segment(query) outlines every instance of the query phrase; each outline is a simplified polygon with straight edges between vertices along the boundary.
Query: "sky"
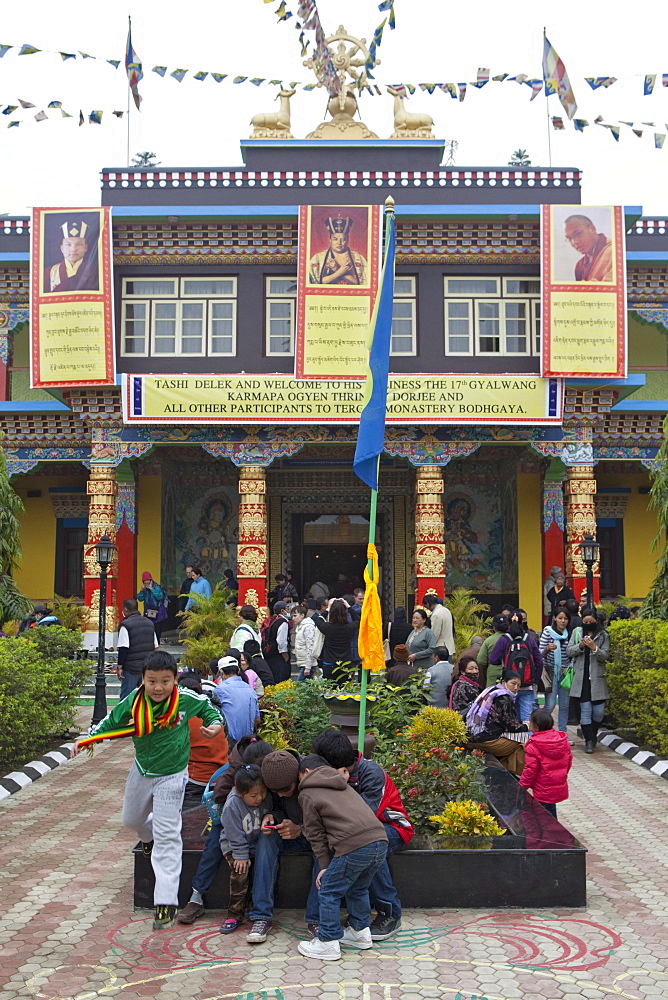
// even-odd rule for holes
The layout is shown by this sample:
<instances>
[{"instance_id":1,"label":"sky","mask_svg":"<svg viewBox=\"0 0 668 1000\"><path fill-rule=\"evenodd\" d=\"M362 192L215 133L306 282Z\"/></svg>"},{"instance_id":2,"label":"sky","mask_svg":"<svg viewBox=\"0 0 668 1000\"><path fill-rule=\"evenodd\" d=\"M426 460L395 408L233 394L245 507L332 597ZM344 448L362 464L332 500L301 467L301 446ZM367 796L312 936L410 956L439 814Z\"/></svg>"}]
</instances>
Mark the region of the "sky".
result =
<instances>
[{"instance_id":1,"label":"sky","mask_svg":"<svg viewBox=\"0 0 668 1000\"><path fill-rule=\"evenodd\" d=\"M250 135L252 115L276 110L275 87L231 84L234 75L314 82L312 72L303 66L294 18L280 24L274 12L280 0L265 5L261 0L133 0L132 4L56 4L51 0L30 0L22 4L4 4L0 44L30 45L55 51L85 51L101 59L62 61L58 54L17 55L13 48L0 61L0 95L4 107L21 99L35 103L35 109L0 117L0 214L25 215L31 207L92 207L100 203L99 170L127 164L127 120L113 118L112 111L127 109L128 87L123 65L129 13L132 17L134 47L144 66L142 111L130 115L130 154L150 149L166 167L222 167L241 165L239 140ZM432 115L436 137L457 141L456 166L504 166L517 148L527 149L534 166L547 166L549 133L553 166L583 170L582 204L642 205L645 216L668 217L668 139L663 150L654 148L654 131L668 133L668 87L661 86L661 74L667 72L665 0L650 0L619 18L590 1L577 6L488 0L456 5L440 0L395 0L396 31L385 29L375 76L377 84L474 81L479 65L499 74L541 76L543 26L566 66L578 103L577 115L592 122L582 135L567 123L564 132L548 128L546 112L566 118L556 97L530 99L531 89L513 82L490 83L480 90L469 87L463 103L438 90L432 95L418 91L406 103L407 110ZM317 0L325 33L333 34L342 23L352 35L370 40L382 17L376 0ZM291 103L293 135L303 137L325 118L325 92L298 90ZM392 98L384 94L360 98L361 119L382 138L392 133ZM609 131L592 123L599 114L609 123L627 119L645 130L640 139L625 125L617 144ZM155 64L191 70L182 83L150 72ZM618 82L608 89L590 90L584 76L617 76ZM103 123L78 125L79 110L104 110ZM200 69L230 74L228 80L198 82L190 77ZM643 97L643 76L658 73L654 94ZM61 101L72 119L46 107L53 100ZM43 109L50 118L37 123L32 116ZM122 60L118 71L105 62L106 58ZM5 127L10 120L22 120L18 128ZM296 10L296 0L286 0L287 9Z\"/></svg>"}]
</instances>

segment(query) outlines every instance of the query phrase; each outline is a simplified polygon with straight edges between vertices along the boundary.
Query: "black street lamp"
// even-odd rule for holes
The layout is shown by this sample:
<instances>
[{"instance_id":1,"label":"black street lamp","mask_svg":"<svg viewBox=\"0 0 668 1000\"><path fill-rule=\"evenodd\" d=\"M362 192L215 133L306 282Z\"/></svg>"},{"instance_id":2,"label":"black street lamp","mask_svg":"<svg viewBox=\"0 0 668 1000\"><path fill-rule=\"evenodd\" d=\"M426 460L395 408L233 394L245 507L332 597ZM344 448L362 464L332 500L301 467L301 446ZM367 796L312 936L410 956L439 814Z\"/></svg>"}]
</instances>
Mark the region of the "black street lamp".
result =
<instances>
[{"instance_id":1,"label":"black street lamp","mask_svg":"<svg viewBox=\"0 0 668 1000\"><path fill-rule=\"evenodd\" d=\"M104 534L95 545L96 559L100 566L99 589L98 653L95 688L95 701L92 721L93 725L98 723L107 715L105 664L106 611L107 603L107 577L108 567L112 562L116 547L111 541L108 535Z\"/></svg>"},{"instance_id":2,"label":"black street lamp","mask_svg":"<svg viewBox=\"0 0 668 1000\"><path fill-rule=\"evenodd\" d=\"M586 568L586 581L587 603L587 607L594 607L593 578L593 566L599 560L600 548L599 544L590 533L587 533L579 547L579 551Z\"/></svg>"}]
</instances>

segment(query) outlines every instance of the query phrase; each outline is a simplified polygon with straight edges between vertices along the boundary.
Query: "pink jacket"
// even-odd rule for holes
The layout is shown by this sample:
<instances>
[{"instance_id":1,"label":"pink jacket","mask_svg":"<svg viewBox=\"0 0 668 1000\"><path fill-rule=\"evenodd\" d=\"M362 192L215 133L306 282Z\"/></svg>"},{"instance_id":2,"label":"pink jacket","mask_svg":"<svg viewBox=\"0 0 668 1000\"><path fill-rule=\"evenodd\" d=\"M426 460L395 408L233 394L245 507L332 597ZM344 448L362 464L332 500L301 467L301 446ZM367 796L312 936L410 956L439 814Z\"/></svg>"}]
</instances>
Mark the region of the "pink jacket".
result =
<instances>
[{"instance_id":1,"label":"pink jacket","mask_svg":"<svg viewBox=\"0 0 668 1000\"><path fill-rule=\"evenodd\" d=\"M541 802L556 804L568 799L568 787L567 778L572 762L572 753L566 734L553 729L533 733L525 747L525 765L520 780L520 785L525 788L531 788L535 799Z\"/></svg>"}]
</instances>

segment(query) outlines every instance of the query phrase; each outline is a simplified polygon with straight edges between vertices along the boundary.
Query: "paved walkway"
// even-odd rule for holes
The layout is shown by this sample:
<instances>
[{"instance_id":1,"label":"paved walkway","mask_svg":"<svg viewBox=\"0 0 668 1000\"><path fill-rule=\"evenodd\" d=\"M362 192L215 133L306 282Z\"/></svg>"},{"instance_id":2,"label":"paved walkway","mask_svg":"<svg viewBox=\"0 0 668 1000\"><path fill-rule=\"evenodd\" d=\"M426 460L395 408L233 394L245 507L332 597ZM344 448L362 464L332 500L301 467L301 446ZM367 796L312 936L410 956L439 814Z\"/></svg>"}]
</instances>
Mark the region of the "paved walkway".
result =
<instances>
[{"instance_id":1,"label":"paved walkway","mask_svg":"<svg viewBox=\"0 0 668 1000\"><path fill-rule=\"evenodd\" d=\"M570 800L560 811L562 819L588 845L589 901L586 910L556 910L543 912L450 910L405 912L403 929L395 939L364 953L348 953L341 962L321 964L299 956L295 943L305 932L300 913L281 912L265 945L249 946L241 932L225 939L217 932L221 917L217 914L189 926L153 934L149 911L132 912L132 835L119 826L122 787L132 756L130 744L120 741L97 748L93 761L82 755L0 804L2 851L0 930L0 983L6 999L33 997L45 1000L97 1000L104 997L216 1000L296 1000L319 997L332 1000L506 1000L534 997L556 1000L627 998L631 1000L668 996L668 856L668 783L605 749L588 758L576 746Z\"/></svg>"}]
</instances>

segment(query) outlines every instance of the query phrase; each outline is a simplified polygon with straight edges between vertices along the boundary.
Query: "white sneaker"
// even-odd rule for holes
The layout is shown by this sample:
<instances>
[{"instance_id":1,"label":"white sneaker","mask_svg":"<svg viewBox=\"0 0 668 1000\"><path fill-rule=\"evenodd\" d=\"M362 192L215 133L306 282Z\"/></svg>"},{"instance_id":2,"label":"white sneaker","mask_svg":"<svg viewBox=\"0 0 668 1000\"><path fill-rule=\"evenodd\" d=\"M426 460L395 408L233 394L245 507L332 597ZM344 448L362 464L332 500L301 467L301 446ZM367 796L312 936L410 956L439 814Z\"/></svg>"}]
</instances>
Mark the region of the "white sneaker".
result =
<instances>
[{"instance_id":1,"label":"white sneaker","mask_svg":"<svg viewBox=\"0 0 668 1000\"><path fill-rule=\"evenodd\" d=\"M359 931L355 930L350 926L344 927L343 936L340 943L344 946L364 950L372 948L373 944L370 928L367 927Z\"/></svg>"},{"instance_id":2,"label":"white sneaker","mask_svg":"<svg viewBox=\"0 0 668 1000\"><path fill-rule=\"evenodd\" d=\"M325 961L335 961L341 959L340 945L338 940L322 941L318 938L314 938L310 940L301 941L297 944L299 953L309 958Z\"/></svg>"}]
</instances>

